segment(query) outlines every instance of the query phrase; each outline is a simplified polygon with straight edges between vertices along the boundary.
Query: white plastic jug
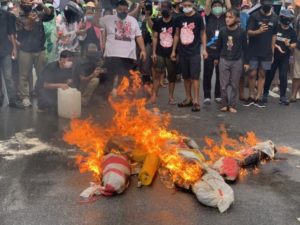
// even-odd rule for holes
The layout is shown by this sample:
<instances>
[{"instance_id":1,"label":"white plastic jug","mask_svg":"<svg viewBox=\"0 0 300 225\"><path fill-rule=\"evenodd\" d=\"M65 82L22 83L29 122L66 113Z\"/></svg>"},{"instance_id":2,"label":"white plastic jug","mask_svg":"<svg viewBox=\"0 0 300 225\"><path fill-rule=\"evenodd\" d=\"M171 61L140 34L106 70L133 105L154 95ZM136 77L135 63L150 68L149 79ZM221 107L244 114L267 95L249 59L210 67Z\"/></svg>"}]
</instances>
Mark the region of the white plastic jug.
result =
<instances>
[{"instance_id":1,"label":"white plastic jug","mask_svg":"<svg viewBox=\"0 0 300 225\"><path fill-rule=\"evenodd\" d=\"M59 88L58 91L58 115L61 117L70 119L77 118L81 116L81 92L76 89L77 88L69 88L65 90Z\"/></svg>"}]
</instances>

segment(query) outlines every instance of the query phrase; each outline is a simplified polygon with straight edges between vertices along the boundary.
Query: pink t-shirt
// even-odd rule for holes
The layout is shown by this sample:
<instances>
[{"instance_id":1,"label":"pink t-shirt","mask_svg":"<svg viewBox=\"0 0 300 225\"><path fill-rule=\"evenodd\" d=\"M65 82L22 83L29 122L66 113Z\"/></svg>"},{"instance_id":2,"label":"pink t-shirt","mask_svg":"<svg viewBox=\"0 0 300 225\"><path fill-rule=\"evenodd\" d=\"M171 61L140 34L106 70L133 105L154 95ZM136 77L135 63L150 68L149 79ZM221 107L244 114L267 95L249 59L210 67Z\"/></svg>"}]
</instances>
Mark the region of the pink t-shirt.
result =
<instances>
[{"instance_id":1,"label":"pink t-shirt","mask_svg":"<svg viewBox=\"0 0 300 225\"><path fill-rule=\"evenodd\" d=\"M123 21L115 15L108 15L100 18L100 23L101 27L105 29L106 35L106 40L104 56L109 57L118 57L125 58L136 59L136 43L135 38L142 35L136 19L128 15L124 21Z\"/></svg>"}]
</instances>

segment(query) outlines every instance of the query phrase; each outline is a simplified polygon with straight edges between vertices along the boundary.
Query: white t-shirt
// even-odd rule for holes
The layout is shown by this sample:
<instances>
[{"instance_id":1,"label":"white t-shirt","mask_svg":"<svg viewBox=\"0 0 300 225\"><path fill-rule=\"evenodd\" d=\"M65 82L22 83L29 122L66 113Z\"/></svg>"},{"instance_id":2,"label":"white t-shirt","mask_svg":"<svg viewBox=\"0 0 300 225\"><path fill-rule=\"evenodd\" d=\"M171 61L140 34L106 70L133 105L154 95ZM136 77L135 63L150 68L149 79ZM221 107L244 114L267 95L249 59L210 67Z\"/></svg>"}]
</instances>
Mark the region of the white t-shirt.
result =
<instances>
[{"instance_id":1,"label":"white t-shirt","mask_svg":"<svg viewBox=\"0 0 300 225\"><path fill-rule=\"evenodd\" d=\"M106 40L104 56L107 57L115 57L135 59L136 61L136 43L135 38L142 35L136 19L131 16L127 16L124 22L115 15L108 15L100 18L100 23L101 27L105 29L106 35Z\"/></svg>"}]
</instances>

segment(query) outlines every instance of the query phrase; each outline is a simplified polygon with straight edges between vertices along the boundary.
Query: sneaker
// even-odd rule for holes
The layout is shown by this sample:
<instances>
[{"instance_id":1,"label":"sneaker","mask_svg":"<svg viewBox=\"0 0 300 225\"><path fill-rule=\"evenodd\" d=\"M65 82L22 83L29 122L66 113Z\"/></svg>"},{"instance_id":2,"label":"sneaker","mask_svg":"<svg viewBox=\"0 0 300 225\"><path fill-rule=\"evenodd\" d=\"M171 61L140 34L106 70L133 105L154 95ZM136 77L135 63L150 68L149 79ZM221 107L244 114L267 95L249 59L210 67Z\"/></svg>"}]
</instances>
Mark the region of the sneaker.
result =
<instances>
[{"instance_id":1,"label":"sneaker","mask_svg":"<svg viewBox=\"0 0 300 225\"><path fill-rule=\"evenodd\" d=\"M254 99L249 97L249 98L244 101L243 106L248 107L254 104Z\"/></svg>"},{"instance_id":2,"label":"sneaker","mask_svg":"<svg viewBox=\"0 0 300 225\"><path fill-rule=\"evenodd\" d=\"M215 102L217 103L221 103L222 99L220 98L215 98Z\"/></svg>"},{"instance_id":3,"label":"sneaker","mask_svg":"<svg viewBox=\"0 0 300 225\"><path fill-rule=\"evenodd\" d=\"M9 107L13 108L24 109L25 109L24 103L23 105L22 102L18 101L12 101L9 103Z\"/></svg>"},{"instance_id":4,"label":"sneaker","mask_svg":"<svg viewBox=\"0 0 300 225\"><path fill-rule=\"evenodd\" d=\"M285 98L281 98L279 101L280 106L281 105L288 106L289 105L289 101Z\"/></svg>"},{"instance_id":5,"label":"sneaker","mask_svg":"<svg viewBox=\"0 0 300 225\"><path fill-rule=\"evenodd\" d=\"M259 108L265 108L266 106L264 102L260 99L256 99L258 100L255 100L254 105L258 107Z\"/></svg>"},{"instance_id":6,"label":"sneaker","mask_svg":"<svg viewBox=\"0 0 300 225\"><path fill-rule=\"evenodd\" d=\"M23 106L26 107L31 107L32 105L29 98L24 98L22 101Z\"/></svg>"},{"instance_id":7,"label":"sneaker","mask_svg":"<svg viewBox=\"0 0 300 225\"><path fill-rule=\"evenodd\" d=\"M205 98L204 101L205 106L206 105L210 105L211 103L211 99L209 98Z\"/></svg>"},{"instance_id":8,"label":"sneaker","mask_svg":"<svg viewBox=\"0 0 300 225\"><path fill-rule=\"evenodd\" d=\"M263 95L263 96L261 100L262 103L268 103L268 96L267 95Z\"/></svg>"},{"instance_id":9,"label":"sneaker","mask_svg":"<svg viewBox=\"0 0 300 225\"><path fill-rule=\"evenodd\" d=\"M277 86L273 88L272 91L273 92L279 92L279 86L278 88Z\"/></svg>"}]
</instances>

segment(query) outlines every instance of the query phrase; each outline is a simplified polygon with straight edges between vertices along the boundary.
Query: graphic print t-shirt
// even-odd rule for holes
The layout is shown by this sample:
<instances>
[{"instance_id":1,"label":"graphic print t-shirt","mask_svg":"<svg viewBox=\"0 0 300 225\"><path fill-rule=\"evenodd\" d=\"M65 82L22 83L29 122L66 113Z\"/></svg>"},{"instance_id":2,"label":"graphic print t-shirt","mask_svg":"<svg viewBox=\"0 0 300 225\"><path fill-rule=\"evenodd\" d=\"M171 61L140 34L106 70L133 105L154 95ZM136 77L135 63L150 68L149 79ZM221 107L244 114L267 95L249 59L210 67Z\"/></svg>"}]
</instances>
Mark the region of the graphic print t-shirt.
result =
<instances>
[{"instance_id":1,"label":"graphic print t-shirt","mask_svg":"<svg viewBox=\"0 0 300 225\"><path fill-rule=\"evenodd\" d=\"M286 40L291 44L296 43L297 39L296 32L290 27L286 30L281 27L281 25L279 25L277 30L276 39L276 45L280 46L280 48L286 53L282 54L276 47L275 49L275 53L281 56L289 56L291 52L291 50L286 46L285 41Z\"/></svg>"},{"instance_id":2,"label":"graphic print t-shirt","mask_svg":"<svg viewBox=\"0 0 300 225\"><path fill-rule=\"evenodd\" d=\"M182 15L177 18L175 22L175 27L180 29L179 53L179 55L184 56L192 56L198 54L200 54L201 38L201 31L204 31L205 27L204 28L204 23L202 17L197 13L196 13L192 16L190 16Z\"/></svg>"},{"instance_id":3,"label":"graphic print t-shirt","mask_svg":"<svg viewBox=\"0 0 300 225\"><path fill-rule=\"evenodd\" d=\"M163 19L158 19L160 20L155 21L153 26L153 30L158 33L158 41L156 53L157 55L165 57L169 57L171 55L174 37L175 34L174 21L172 20L168 22L164 22Z\"/></svg>"},{"instance_id":4,"label":"graphic print t-shirt","mask_svg":"<svg viewBox=\"0 0 300 225\"><path fill-rule=\"evenodd\" d=\"M128 15L125 20L121 20L115 15L108 15L100 19L100 26L105 29L106 35L106 39L104 56L109 57L116 57L125 58L136 59L136 43L135 38L142 35L136 19Z\"/></svg>"}]
</instances>

